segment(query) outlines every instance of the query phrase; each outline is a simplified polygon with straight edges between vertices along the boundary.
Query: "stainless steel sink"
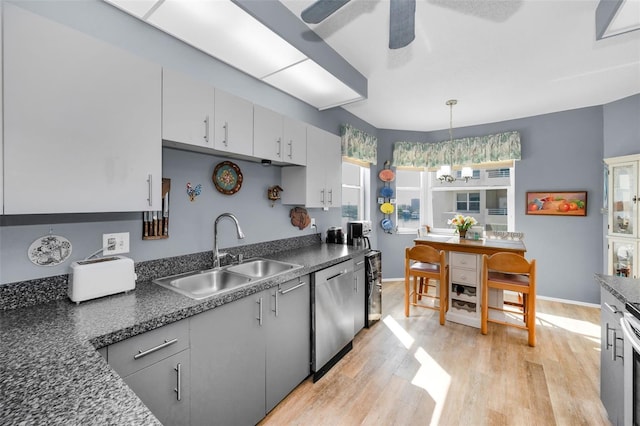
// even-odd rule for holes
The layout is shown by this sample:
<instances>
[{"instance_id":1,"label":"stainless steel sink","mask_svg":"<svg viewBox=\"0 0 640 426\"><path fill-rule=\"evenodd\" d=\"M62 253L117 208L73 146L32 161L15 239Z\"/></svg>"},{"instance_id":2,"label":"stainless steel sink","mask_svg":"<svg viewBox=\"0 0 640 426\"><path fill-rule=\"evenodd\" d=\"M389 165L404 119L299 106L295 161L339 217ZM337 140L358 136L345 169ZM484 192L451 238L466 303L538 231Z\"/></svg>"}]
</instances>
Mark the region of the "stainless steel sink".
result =
<instances>
[{"instance_id":1,"label":"stainless steel sink","mask_svg":"<svg viewBox=\"0 0 640 426\"><path fill-rule=\"evenodd\" d=\"M162 278L154 280L153 282L164 287L177 292L193 299L202 299L251 282L253 278L249 276L237 274L223 269L212 269L203 271L191 272Z\"/></svg>"},{"instance_id":2,"label":"stainless steel sink","mask_svg":"<svg viewBox=\"0 0 640 426\"><path fill-rule=\"evenodd\" d=\"M227 267L193 272L170 276L153 280L154 283L194 299L203 299L235 288L259 279L268 278L289 271L301 268L304 266L274 260L259 258L249 259L244 263Z\"/></svg>"},{"instance_id":3,"label":"stainless steel sink","mask_svg":"<svg viewBox=\"0 0 640 426\"><path fill-rule=\"evenodd\" d=\"M241 264L229 266L226 270L255 278L265 278L270 277L289 271L301 268L303 266L269 259L255 258L256 259L251 259Z\"/></svg>"}]
</instances>

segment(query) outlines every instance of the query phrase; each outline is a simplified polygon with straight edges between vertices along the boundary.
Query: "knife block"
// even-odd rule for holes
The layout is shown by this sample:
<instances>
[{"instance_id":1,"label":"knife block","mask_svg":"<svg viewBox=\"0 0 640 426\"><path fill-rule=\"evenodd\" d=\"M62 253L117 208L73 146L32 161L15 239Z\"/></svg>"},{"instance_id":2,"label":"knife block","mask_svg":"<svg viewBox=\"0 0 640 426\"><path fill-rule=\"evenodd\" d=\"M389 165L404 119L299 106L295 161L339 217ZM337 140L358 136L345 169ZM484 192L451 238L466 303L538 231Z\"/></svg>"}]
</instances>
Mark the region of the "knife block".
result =
<instances>
[{"instance_id":1,"label":"knife block","mask_svg":"<svg viewBox=\"0 0 640 426\"><path fill-rule=\"evenodd\" d=\"M171 179L163 178L162 181L162 209L159 211L151 211L143 212L143 219L142 240L148 240L165 239L169 237L169 195L171 183Z\"/></svg>"}]
</instances>

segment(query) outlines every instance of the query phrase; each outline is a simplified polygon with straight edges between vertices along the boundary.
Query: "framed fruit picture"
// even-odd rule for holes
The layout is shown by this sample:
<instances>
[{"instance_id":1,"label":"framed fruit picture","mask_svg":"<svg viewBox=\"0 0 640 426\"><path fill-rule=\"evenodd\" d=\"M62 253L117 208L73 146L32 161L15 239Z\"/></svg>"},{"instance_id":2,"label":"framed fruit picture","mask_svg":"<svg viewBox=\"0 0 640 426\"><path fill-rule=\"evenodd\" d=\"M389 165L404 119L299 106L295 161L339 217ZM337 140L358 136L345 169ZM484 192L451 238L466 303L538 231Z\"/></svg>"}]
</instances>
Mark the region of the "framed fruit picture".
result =
<instances>
[{"instance_id":1,"label":"framed fruit picture","mask_svg":"<svg viewBox=\"0 0 640 426\"><path fill-rule=\"evenodd\" d=\"M543 191L537 192L526 192L526 214L531 215L548 215L571 216L586 216L587 208L587 191L565 191L559 192Z\"/></svg>"}]
</instances>

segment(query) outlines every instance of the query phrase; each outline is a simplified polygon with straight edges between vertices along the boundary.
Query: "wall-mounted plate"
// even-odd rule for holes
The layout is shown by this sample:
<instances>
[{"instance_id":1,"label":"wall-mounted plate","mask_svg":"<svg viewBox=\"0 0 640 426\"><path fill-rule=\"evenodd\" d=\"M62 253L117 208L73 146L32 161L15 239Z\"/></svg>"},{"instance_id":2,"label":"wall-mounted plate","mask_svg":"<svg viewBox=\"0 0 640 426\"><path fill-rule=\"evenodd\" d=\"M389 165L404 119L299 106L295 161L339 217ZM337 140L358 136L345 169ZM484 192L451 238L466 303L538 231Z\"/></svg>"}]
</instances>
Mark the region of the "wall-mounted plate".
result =
<instances>
[{"instance_id":1,"label":"wall-mounted plate","mask_svg":"<svg viewBox=\"0 0 640 426\"><path fill-rule=\"evenodd\" d=\"M235 163L228 161L224 161L215 166L212 179L215 186L218 191L226 195L233 195L241 189L243 178L240 168Z\"/></svg>"},{"instance_id":2,"label":"wall-mounted plate","mask_svg":"<svg viewBox=\"0 0 640 426\"><path fill-rule=\"evenodd\" d=\"M55 266L61 264L71 255L72 249L71 243L65 237L54 235L46 235L35 240L30 246L28 250L28 257L31 262L39 266Z\"/></svg>"}]
</instances>

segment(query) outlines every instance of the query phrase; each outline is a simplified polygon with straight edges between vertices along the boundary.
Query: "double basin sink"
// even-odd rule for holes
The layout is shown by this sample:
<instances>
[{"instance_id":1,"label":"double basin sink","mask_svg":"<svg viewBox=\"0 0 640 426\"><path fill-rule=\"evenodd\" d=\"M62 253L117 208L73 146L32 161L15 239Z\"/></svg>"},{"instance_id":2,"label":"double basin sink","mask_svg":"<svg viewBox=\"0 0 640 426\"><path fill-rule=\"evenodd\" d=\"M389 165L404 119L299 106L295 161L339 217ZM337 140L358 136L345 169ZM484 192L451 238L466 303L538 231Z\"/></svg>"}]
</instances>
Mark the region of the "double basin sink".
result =
<instances>
[{"instance_id":1,"label":"double basin sink","mask_svg":"<svg viewBox=\"0 0 640 426\"><path fill-rule=\"evenodd\" d=\"M304 266L263 258L254 258L239 264L223 267L174 275L154 280L154 283L196 300L203 299L238 287L256 281L276 276L283 273L299 269Z\"/></svg>"}]
</instances>

